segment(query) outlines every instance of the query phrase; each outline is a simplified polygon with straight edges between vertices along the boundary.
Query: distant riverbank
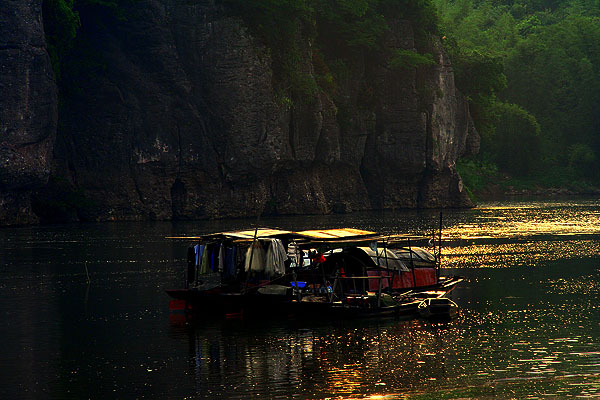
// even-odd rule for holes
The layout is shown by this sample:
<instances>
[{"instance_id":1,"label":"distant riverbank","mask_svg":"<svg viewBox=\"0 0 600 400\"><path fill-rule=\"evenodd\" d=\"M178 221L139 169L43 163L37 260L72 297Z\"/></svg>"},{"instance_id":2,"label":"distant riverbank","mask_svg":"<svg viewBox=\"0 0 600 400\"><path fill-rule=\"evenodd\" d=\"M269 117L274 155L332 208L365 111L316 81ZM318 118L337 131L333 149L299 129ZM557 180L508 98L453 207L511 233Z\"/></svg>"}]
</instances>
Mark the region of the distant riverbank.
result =
<instances>
[{"instance_id":1,"label":"distant riverbank","mask_svg":"<svg viewBox=\"0 0 600 400\"><path fill-rule=\"evenodd\" d=\"M555 198L559 197L600 196L600 188L594 187L587 187L579 189L560 187L540 187L542 186L533 187L505 186L498 184L491 184L476 192L475 196L477 200L487 201L494 200L498 200L513 197Z\"/></svg>"},{"instance_id":2,"label":"distant riverbank","mask_svg":"<svg viewBox=\"0 0 600 400\"><path fill-rule=\"evenodd\" d=\"M494 164L467 160L461 160L456 164L465 187L472 201L478 203L482 201L495 201L517 196L526 197L538 197L547 198L581 196L600 196L600 182L592 180L577 179L566 170L551 170L526 177L516 177L500 172Z\"/></svg>"},{"instance_id":3,"label":"distant riverbank","mask_svg":"<svg viewBox=\"0 0 600 400\"><path fill-rule=\"evenodd\" d=\"M600 196L600 188L588 186L579 188L565 187L544 187L540 186L526 187L515 185L490 184L485 187L480 189L474 193L475 200L480 201L500 200L512 197L552 198L574 197Z\"/></svg>"}]
</instances>

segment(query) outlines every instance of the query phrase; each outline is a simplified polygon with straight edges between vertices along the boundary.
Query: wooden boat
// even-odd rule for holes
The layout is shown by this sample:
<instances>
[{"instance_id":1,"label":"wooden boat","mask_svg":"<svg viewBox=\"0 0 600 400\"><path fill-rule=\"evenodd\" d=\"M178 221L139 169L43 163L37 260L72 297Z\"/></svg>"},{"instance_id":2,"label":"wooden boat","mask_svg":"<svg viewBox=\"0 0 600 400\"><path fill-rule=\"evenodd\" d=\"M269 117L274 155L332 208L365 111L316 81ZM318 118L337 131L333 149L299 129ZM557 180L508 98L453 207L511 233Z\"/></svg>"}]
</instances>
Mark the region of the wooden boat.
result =
<instances>
[{"instance_id":1,"label":"wooden boat","mask_svg":"<svg viewBox=\"0 0 600 400\"><path fill-rule=\"evenodd\" d=\"M458 314L458 307L454 301L444 297L437 297L433 298L427 298L421 301L418 307L418 312L422 318L431 319L454 319Z\"/></svg>"},{"instance_id":2,"label":"wooden boat","mask_svg":"<svg viewBox=\"0 0 600 400\"><path fill-rule=\"evenodd\" d=\"M289 313L288 305L293 299L290 286L272 285L278 290L269 291L273 288L266 286L255 290L241 291L226 290L221 288L212 290L182 289L166 290L167 294L179 302L172 302L170 308L176 310L200 313L214 316L241 315L248 316L268 316L275 317Z\"/></svg>"},{"instance_id":3,"label":"wooden boat","mask_svg":"<svg viewBox=\"0 0 600 400\"><path fill-rule=\"evenodd\" d=\"M416 293L434 289L445 295L463 279L458 277L442 277L439 273L439 262L433 254L421 247L402 246L400 237L383 236L373 232L347 228L343 229L315 230L296 232L265 228L251 230L217 233L189 238L195 246L189 248L184 288L167 290L167 294L173 298L172 309L197 312L208 315L234 315L278 317L292 315L304 317L357 317L399 315L413 316L416 311Z\"/></svg>"},{"instance_id":4,"label":"wooden boat","mask_svg":"<svg viewBox=\"0 0 600 400\"><path fill-rule=\"evenodd\" d=\"M329 301L322 297L313 298L309 296L303 298L299 301L295 301L290 304L290 312L289 316L298 319L325 319L330 320L341 319L397 316L400 312L399 304L395 300L391 299L384 303L378 305L378 299L376 295L372 294L366 294L364 295L351 295L342 300Z\"/></svg>"},{"instance_id":5,"label":"wooden boat","mask_svg":"<svg viewBox=\"0 0 600 400\"><path fill-rule=\"evenodd\" d=\"M297 318L320 318L335 319L398 316L402 314L403 300L393 294L383 293L380 285L380 290L376 292L364 291L355 291L337 290L341 285L341 281L352 281L371 280L375 278L368 276L354 276L352 277L337 277L331 289L321 293L300 295L297 300L292 303L290 309L292 315ZM377 277L380 283L385 277ZM354 288L361 286L353 284Z\"/></svg>"}]
</instances>

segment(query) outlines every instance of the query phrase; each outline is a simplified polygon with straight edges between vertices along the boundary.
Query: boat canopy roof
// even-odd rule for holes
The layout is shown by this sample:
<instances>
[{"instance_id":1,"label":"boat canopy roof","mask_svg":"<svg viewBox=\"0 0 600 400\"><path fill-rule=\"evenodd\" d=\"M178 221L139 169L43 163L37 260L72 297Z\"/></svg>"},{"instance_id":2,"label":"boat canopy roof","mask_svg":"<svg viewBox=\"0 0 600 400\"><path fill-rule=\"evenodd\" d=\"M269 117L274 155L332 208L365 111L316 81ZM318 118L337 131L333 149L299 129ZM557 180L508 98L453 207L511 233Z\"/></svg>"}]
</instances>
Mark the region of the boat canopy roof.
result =
<instances>
[{"instance_id":1,"label":"boat canopy roof","mask_svg":"<svg viewBox=\"0 0 600 400\"><path fill-rule=\"evenodd\" d=\"M436 260L434 255L429 251L423 248L419 247L412 247L410 248L405 248L395 249L395 252L398 257L403 260L410 260L411 256L410 251L412 251L412 256L415 262L420 260L430 262L435 262Z\"/></svg>"},{"instance_id":2,"label":"boat canopy roof","mask_svg":"<svg viewBox=\"0 0 600 400\"><path fill-rule=\"evenodd\" d=\"M387 243L391 246L392 244L408 238L418 239L423 237L402 235L382 235L376 232L351 228L323 229L317 229L298 231L293 231L264 227L234 231L229 231L213 233L196 236L171 236L166 238L173 239L184 239L205 242L219 240L230 240L236 242L250 242L256 239L267 239L278 238L296 242L299 247L306 248L325 248L329 249L343 247L362 245L367 245L373 242L382 242Z\"/></svg>"},{"instance_id":3,"label":"boat canopy roof","mask_svg":"<svg viewBox=\"0 0 600 400\"><path fill-rule=\"evenodd\" d=\"M370 237L379 235L375 232L350 228L342 228L340 229L312 230L308 230L297 232L297 234L301 236L306 237L313 239L344 239L361 237Z\"/></svg>"},{"instance_id":4,"label":"boat canopy roof","mask_svg":"<svg viewBox=\"0 0 600 400\"><path fill-rule=\"evenodd\" d=\"M278 237L281 238L285 237L292 240L297 239L306 239L315 242L326 241L349 240L360 240L364 239L375 240L380 236L375 232L350 228L316 230L292 231L269 228L255 228L255 229L214 233L198 236L174 237L167 237L173 239L180 239L201 240L228 239L244 241L248 240L274 238Z\"/></svg>"},{"instance_id":5,"label":"boat canopy roof","mask_svg":"<svg viewBox=\"0 0 600 400\"><path fill-rule=\"evenodd\" d=\"M284 230L275 229L267 228L256 228L258 229L225 232L208 235L209 237L214 236L222 236L227 238L242 239L248 239L252 240L256 237L257 238L271 238L273 237L292 234L292 232Z\"/></svg>"},{"instance_id":6,"label":"boat canopy roof","mask_svg":"<svg viewBox=\"0 0 600 400\"><path fill-rule=\"evenodd\" d=\"M378 248L375 250L369 247L356 247L360 250L367 254L372 260L375 265L379 267L389 269L401 271L410 271L408 267L394 252L387 248Z\"/></svg>"}]
</instances>

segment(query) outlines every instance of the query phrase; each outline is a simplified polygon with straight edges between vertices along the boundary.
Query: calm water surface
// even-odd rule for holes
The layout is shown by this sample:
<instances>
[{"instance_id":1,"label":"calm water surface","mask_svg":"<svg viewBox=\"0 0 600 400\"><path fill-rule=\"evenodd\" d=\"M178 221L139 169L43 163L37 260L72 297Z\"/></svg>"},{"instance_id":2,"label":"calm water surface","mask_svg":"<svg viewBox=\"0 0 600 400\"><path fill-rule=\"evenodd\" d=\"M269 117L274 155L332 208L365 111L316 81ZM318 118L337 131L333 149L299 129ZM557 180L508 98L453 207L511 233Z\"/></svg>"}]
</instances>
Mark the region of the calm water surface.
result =
<instances>
[{"instance_id":1,"label":"calm water surface","mask_svg":"<svg viewBox=\"0 0 600 400\"><path fill-rule=\"evenodd\" d=\"M165 236L178 236L254 226L257 219L190 223L110 223L0 229L0 383L0 398L207 398L241 399L252 398L437 399L540 398L600 397L600 200L581 200L487 204L476 209L444 212L444 272L461 274L469 279L451 294L462 310L454 322L437 324L389 319L330 323L323 322L211 320L180 324L171 321L165 289L181 286L186 241L165 240ZM339 216L262 219L261 225L293 229L346 226L395 233L432 232L438 224L438 212L397 211Z\"/></svg>"}]
</instances>

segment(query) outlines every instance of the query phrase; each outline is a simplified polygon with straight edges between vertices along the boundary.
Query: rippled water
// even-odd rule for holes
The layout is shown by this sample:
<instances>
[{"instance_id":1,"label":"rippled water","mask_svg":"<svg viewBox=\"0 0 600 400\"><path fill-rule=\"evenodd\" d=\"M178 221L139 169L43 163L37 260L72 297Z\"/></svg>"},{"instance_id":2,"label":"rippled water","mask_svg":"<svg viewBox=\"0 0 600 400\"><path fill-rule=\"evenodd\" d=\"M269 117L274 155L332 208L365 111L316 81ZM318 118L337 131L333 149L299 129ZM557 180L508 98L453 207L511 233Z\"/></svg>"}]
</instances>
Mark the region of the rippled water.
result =
<instances>
[{"instance_id":1,"label":"rippled water","mask_svg":"<svg viewBox=\"0 0 600 400\"><path fill-rule=\"evenodd\" d=\"M448 273L458 273L469 279L451 294L462 310L457 320L439 324L391 319L337 322L203 320L182 324L170 320L168 298L162 290L180 286L186 243L163 238L254 226L257 219L190 223L117 223L0 229L0 311L4 322L0 327L0 398L262 398L479 399L600 397L600 200L581 200L488 204L472 210L444 211L444 264ZM433 231L440 222L437 211L391 211L340 216L276 218L260 220L262 225L293 229L349 226L392 233Z\"/></svg>"}]
</instances>

